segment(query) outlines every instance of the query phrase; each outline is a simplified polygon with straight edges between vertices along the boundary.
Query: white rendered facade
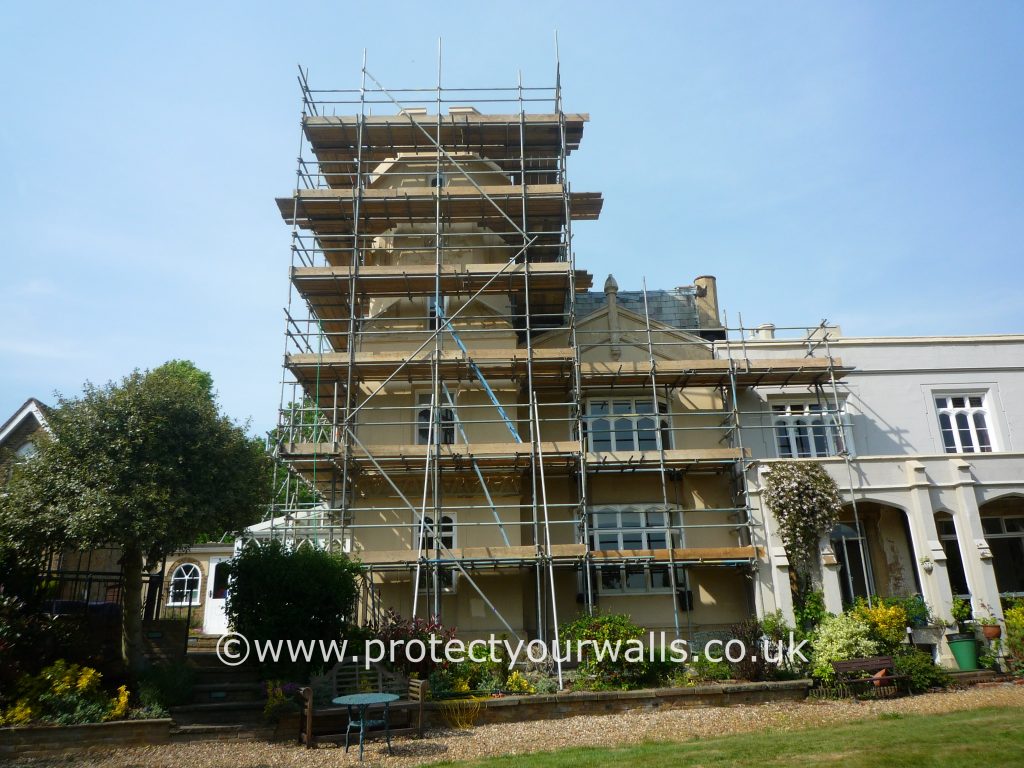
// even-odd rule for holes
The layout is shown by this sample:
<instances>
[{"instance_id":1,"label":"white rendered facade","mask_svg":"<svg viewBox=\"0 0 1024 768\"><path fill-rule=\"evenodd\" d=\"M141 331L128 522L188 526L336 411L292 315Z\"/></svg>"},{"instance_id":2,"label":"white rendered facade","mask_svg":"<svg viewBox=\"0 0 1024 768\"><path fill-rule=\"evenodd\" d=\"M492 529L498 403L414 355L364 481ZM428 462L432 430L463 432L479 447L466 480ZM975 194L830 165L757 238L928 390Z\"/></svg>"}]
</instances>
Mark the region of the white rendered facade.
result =
<instances>
[{"instance_id":1,"label":"white rendered facade","mask_svg":"<svg viewBox=\"0 0 1024 768\"><path fill-rule=\"evenodd\" d=\"M822 542L822 585L828 610L837 612L853 597L867 593L898 596L922 595L938 619L950 620L954 595L969 596L976 616L1002 616L1001 597L1021 594L1024 583L1024 336L844 338L833 328L828 341L829 352L853 370L831 387L798 395L762 389L747 391L740 406L744 413L743 443L755 459L748 471L750 499L768 555L758 577L758 610L792 613L788 564L773 520L760 501L764 474L777 459L820 461L840 487L844 499L843 532ZM772 339L746 341L747 349L760 358L793 357L809 342ZM939 656L949 659L943 645Z\"/></svg>"}]
</instances>

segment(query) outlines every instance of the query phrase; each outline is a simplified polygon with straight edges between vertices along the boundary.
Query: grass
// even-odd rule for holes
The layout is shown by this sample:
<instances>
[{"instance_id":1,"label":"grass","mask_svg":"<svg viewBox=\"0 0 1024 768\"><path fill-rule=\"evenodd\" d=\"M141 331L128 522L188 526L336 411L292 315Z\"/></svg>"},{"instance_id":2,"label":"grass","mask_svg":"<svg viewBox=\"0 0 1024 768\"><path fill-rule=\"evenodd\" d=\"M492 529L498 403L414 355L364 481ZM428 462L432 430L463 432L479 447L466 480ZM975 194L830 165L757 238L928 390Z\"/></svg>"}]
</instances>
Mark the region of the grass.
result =
<instances>
[{"instance_id":1,"label":"grass","mask_svg":"<svg viewBox=\"0 0 1024 768\"><path fill-rule=\"evenodd\" d=\"M817 766L864 768L956 768L963 766L994 765L998 766L1021 765L1024 760L1024 718L1019 708L985 708L941 715L902 715L890 712L871 720L858 721L840 726L783 732L764 732L685 742L657 742L613 748L583 748L491 759L473 763L444 763L438 765L523 768L642 766L655 768L786 767L813 768Z\"/></svg>"}]
</instances>

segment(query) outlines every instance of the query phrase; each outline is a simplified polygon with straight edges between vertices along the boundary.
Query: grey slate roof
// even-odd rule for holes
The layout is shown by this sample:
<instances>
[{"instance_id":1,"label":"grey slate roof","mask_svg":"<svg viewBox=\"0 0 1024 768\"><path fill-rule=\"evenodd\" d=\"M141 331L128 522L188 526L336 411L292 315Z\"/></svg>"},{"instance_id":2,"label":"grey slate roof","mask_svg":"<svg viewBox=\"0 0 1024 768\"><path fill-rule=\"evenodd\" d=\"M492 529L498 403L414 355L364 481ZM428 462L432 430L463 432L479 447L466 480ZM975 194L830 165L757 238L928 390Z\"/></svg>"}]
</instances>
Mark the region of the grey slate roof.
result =
<instances>
[{"instance_id":1,"label":"grey slate roof","mask_svg":"<svg viewBox=\"0 0 1024 768\"><path fill-rule=\"evenodd\" d=\"M699 328L699 320L695 300L695 289L691 286L666 290L647 290L647 304L651 320L681 329L693 330ZM588 292L576 296L576 316L578 321L606 306L608 298L604 292ZM642 316L645 314L643 291L617 291L617 302L619 306Z\"/></svg>"}]
</instances>

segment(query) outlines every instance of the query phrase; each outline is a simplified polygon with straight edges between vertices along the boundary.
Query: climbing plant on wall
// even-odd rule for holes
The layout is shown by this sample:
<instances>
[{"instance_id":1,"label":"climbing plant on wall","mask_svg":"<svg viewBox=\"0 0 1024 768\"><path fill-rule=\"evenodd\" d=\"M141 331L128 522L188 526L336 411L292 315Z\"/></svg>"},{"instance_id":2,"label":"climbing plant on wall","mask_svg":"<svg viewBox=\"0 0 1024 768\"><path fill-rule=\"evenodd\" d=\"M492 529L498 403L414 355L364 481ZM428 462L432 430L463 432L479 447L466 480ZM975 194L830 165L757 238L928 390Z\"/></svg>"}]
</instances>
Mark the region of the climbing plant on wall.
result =
<instances>
[{"instance_id":1,"label":"climbing plant on wall","mask_svg":"<svg viewBox=\"0 0 1024 768\"><path fill-rule=\"evenodd\" d=\"M812 590L811 579L818 562L820 541L836 524L842 504L837 485L819 464L811 462L783 462L773 464L765 476L764 500L777 521L780 534L796 580L796 602L800 607Z\"/></svg>"}]
</instances>

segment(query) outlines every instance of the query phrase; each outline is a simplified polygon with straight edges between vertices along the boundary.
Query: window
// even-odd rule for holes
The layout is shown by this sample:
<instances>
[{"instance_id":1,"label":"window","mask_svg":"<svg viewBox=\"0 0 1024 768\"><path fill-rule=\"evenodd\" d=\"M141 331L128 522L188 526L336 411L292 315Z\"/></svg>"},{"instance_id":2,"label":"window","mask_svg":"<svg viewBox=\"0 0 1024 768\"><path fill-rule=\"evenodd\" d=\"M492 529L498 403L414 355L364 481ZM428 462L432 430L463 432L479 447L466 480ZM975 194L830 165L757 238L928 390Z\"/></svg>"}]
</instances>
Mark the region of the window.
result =
<instances>
[{"instance_id":1,"label":"window","mask_svg":"<svg viewBox=\"0 0 1024 768\"><path fill-rule=\"evenodd\" d=\"M443 172L431 175L428 180L429 187L438 188L443 187L447 184L447 179L445 174Z\"/></svg>"},{"instance_id":2,"label":"window","mask_svg":"<svg viewBox=\"0 0 1024 768\"><path fill-rule=\"evenodd\" d=\"M957 596L966 598L970 595L957 536L955 524L951 516L943 514L941 518L937 516L936 525L940 541L946 556L946 569L952 591Z\"/></svg>"},{"instance_id":3,"label":"window","mask_svg":"<svg viewBox=\"0 0 1024 768\"><path fill-rule=\"evenodd\" d=\"M826 404L818 402L801 402L799 403L776 403L771 405L772 417L777 449L779 458L801 458L833 456L842 452L844 448L841 429L835 412L829 410Z\"/></svg>"},{"instance_id":4,"label":"window","mask_svg":"<svg viewBox=\"0 0 1024 768\"><path fill-rule=\"evenodd\" d=\"M440 529L440 545L450 550L455 546L455 534L454 517L450 515L443 515L441 518ZM431 516L424 516L423 533L423 545L420 549L431 550L435 550L435 535L437 531L434 520Z\"/></svg>"},{"instance_id":5,"label":"window","mask_svg":"<svg viewBox=\"0 0 1024 768\"><path fill-rule=\"evenodd\" d=\"M432 414L431 403L432 397L430 393L418 393L417 398L416 425L416 445L426 445L430 443ZM455 444L455 419L453 410L448 407L442 407L439 414L440 425L435 427L438 431L439 442L444 445Z\"/></svg>"},{"instance_id":6,"label":"window","mask_svg":"<svg viewBox=\"0 0 1024 768\"><path fill-rule=\"evenodd\" d=\"M177 566L172 573L167 604L173 606L195 605L199 603L201 572L197 565L190 563L184 563Z\"/></svg>"},{"instance_id":7,"label":"window","mask_svg":"<svg viewBox=\"0 0 1024 768\"><path fill-rule=\"evenodd\" d=\"M18 460L27 460L35 456L39 452L36 446L33 442L29 441L20 446L15 452L15 455Z\"/></svg>"},{"instance_id":8,"label":"window","mask_svg":"<svg viewBox=\"0 0 1024 768\"><path fill-rule=\"evenodd\" d=\"M654 405L651 398L608 399L592 400L587 402L587 417L585 423L588 435L589 450L597 452L614 451L652 451L671 448L671 434L667 405L663 402L658 402L658 417L655 416Z\"/></svg>"},{"instance_id":9,"label":"window","mask_svg":"<svg viewBox=\"0 0 1024 768\"><path fill-rule=\"evenodd\" d=\"M993 449L984 394L955 394L936 396L935 400L943 446L946 453L962 453L991 452Z\"/></svg>"},{"instance_id":10,"label":"window","mask_svg":"<svg viewBox=\"0 0 1024 768\"><path fill-rule=\"evenodd\" d=\"M673 512L662 509L646 509L638 507L615 507L595 510L591 514L591 548L596 551L668 549L681 546L681 534L670 530ZM642 563L621 564L598 565L598 581L600 592L671 592L672 582L668 566ZM676 578L677 588L683 590L685 582L684 568L677 568Z\"/></svg>"},{"instance_id":11,"label":"window","mask_svg":"<svg viewBox=\"0 0 1024 768\"><path fill-rule=\"evenodd\" d=\"M455 545L455 528L453 515L443 515L440 519L440 531L438 531L432 516L424 516L423 539L423 545L422 549L428 552L435 549L435 536L439 533L441 545L450 551ZM438 568L438 574L441 591L447 593L453 593L455 589L457 570L454 566L441 564ZM425 592L433 588L433 577L434 569L430 566L425 566L420 569L419 591Z\"/></svg>"},{"instance_id":12,"label":"window","mask_svg":"<svg viewBox=\"0 0 1024 768\"><path fill-rule=\"evenodd\" d=\"M428 330L437 330L440 324L439 317L443 319L447 316L448 310L448 297L441 297L441 302L439 306L435 296L429 296L427 300L427 326ZM441 312L437 311L440 305Z\"/></svg>"},{"instance_id":13,"label":"window","mask_svg":"<svg viewBox=\"0 0 1024 768\"><path fill-rule=\"evenodd\" d=\"M1001 594L1019 595L1024 593L1024 515L998 517L982 517L981 521L985 537L993 557L993 565L998 588Z\"/></svg>"},{"instance_id":14,"label":"window","mask_svg":"<svg viewBox=\"0 0 1024 768\"><path fill-rule=\"evenodd\" d=\"M854 522L841 522L831 531L830 538L840 569L840 583L844 605L852 605L857 597L866 597L870 594L875 594L868 542L861 526Z\"/></svg>"}]
</instances>

